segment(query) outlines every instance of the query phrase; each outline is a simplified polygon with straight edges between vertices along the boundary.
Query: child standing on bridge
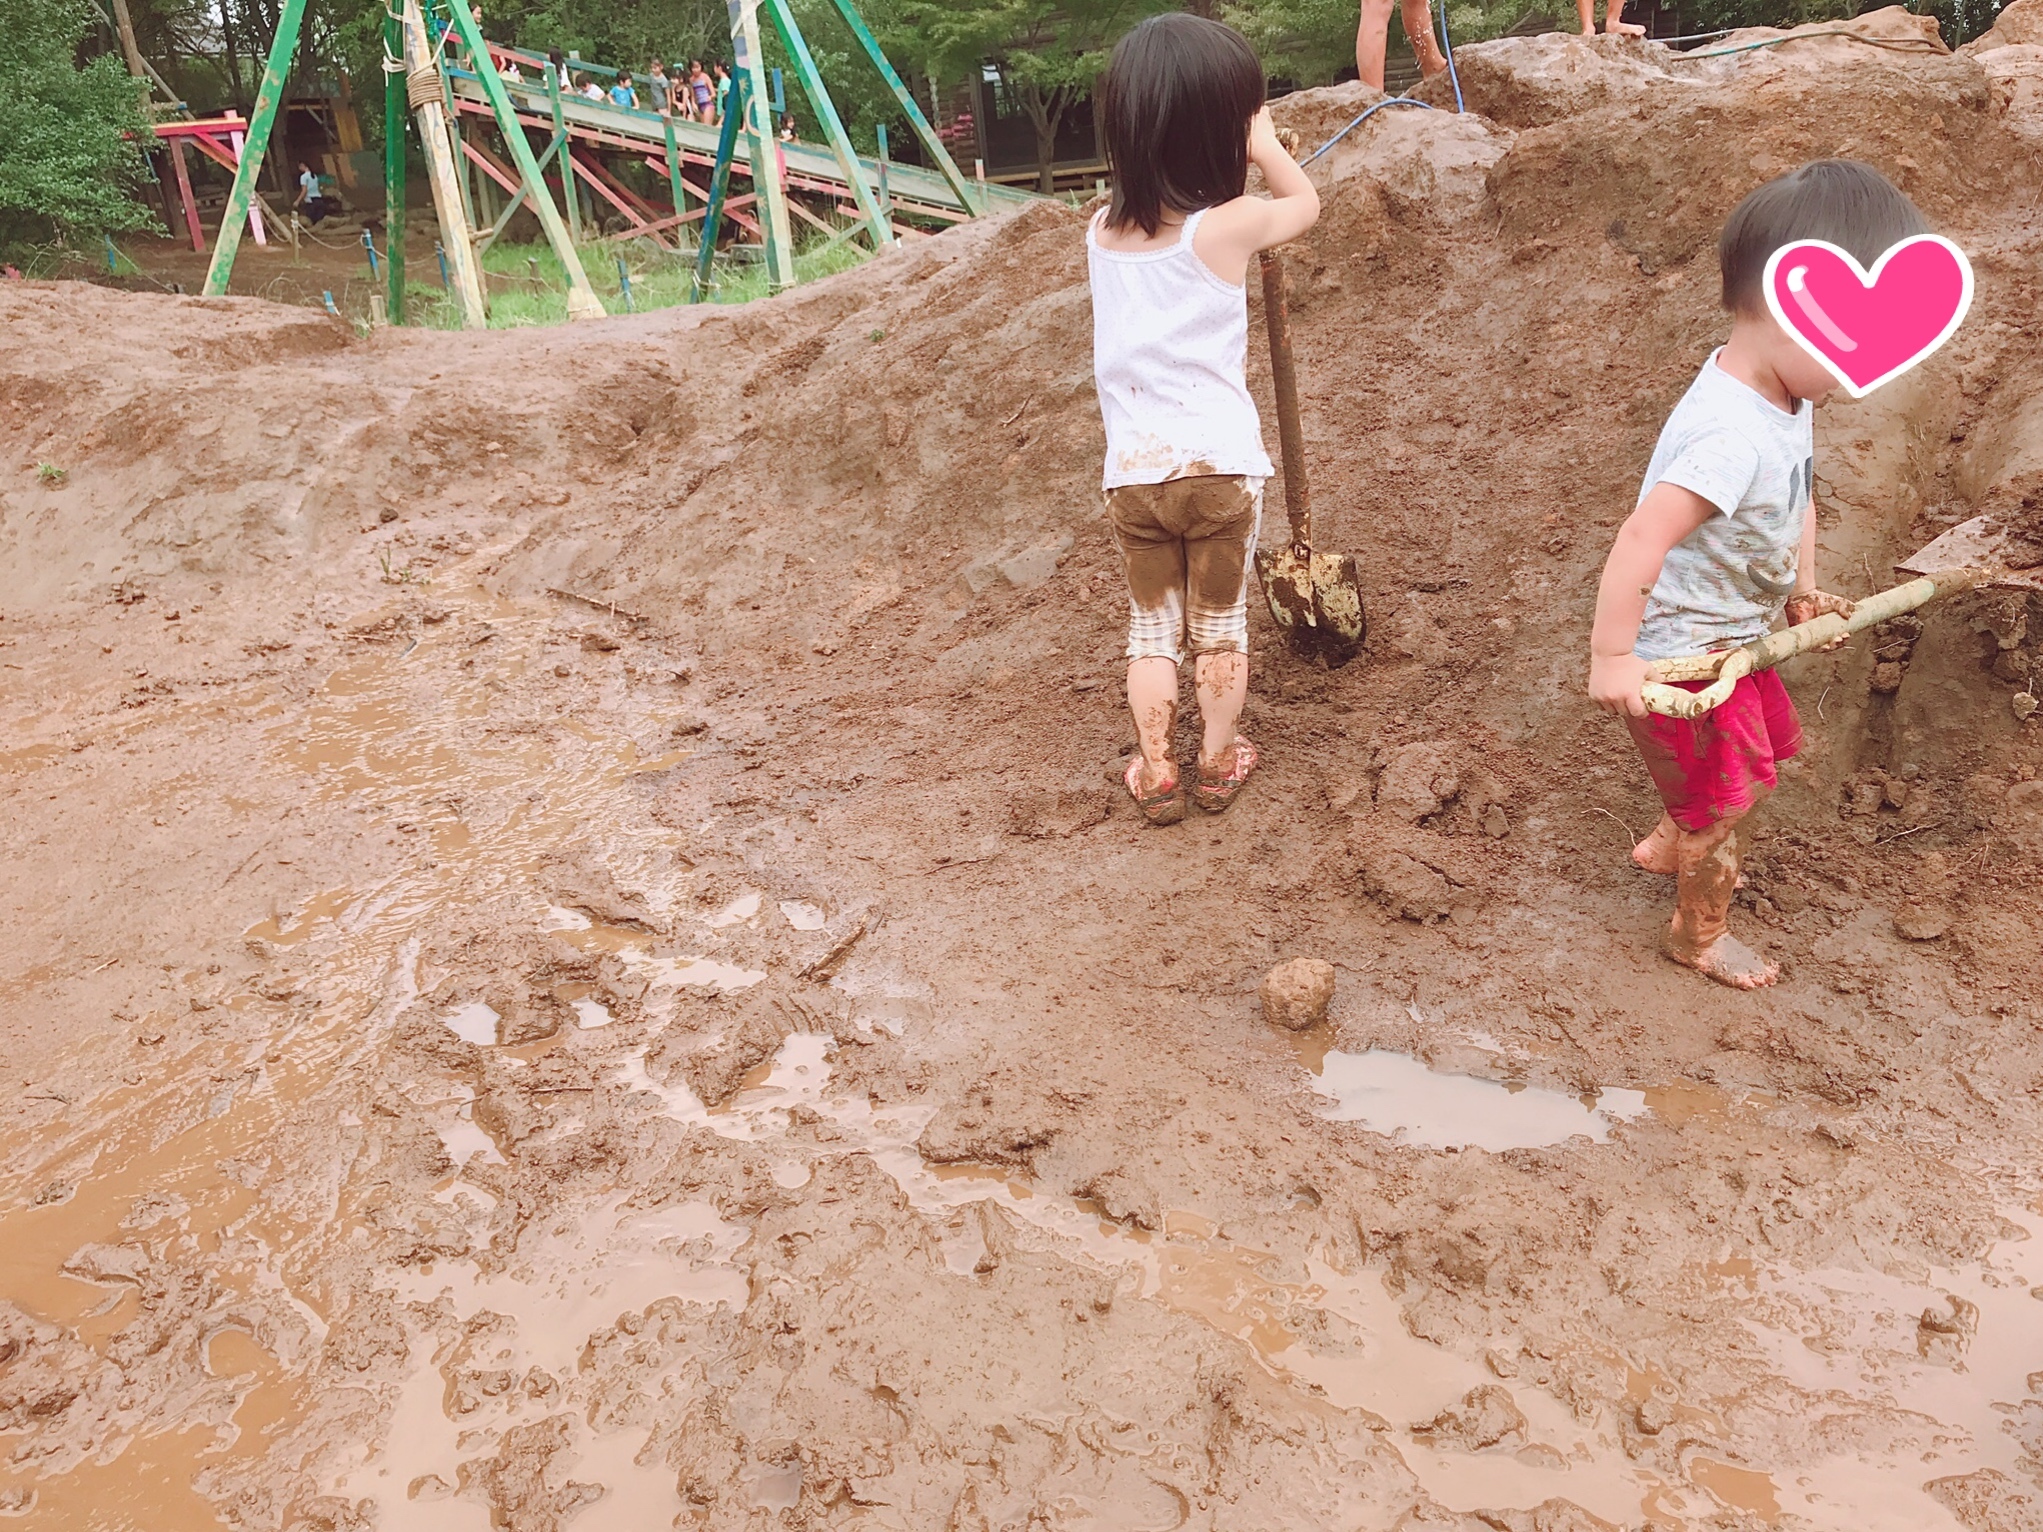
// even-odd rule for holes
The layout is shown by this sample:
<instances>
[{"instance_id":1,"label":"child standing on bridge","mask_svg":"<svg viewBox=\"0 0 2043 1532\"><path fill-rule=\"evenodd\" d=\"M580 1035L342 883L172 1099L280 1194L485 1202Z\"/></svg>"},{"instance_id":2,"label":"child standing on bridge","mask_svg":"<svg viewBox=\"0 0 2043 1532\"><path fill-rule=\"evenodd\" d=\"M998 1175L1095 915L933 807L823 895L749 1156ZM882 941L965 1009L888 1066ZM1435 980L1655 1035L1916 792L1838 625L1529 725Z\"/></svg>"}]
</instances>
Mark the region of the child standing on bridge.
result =
<instances>
[{"instance_id":1,"label":"child standing on bridge","mask_svg":"<svg viewBox=\"0 0 2043 1532\"><path fill-rule=\"evenodd\" d=\"M1184 650L1191 650L1203 735L1191 801L1216 814L1233 801L1257 763L1257 751L1236 729L1248 683L1247 597L1264 481L1273 471L1244 374L1247 335L1246 270L1250 257L1310 230L1320 212L1315 188L1279 142L1264 103L1267 85L1257 56L1241 34L1218 22L1173 12L1145 21L1120 41L1099 84L1100 111L1114 183L1111 205L1092 221L1087 237L1095 331L1095 372L1107 442L1104 482L1107 515L1123 556L1130 598L1127 693L1140 744L1123 780L1148 822L1163 826L1183 819L1187 792L1170 752ZM1271 198L1245 196L1248 164L1262 170Z\"/></svg>"},{"instance_id":2,"label":"child standing on bridge","mask_svg":"<svg viewBox=\"0 0 2043 1532\"><path fill-rule=\"evenodd\" d=\"M1750 990L1774 983L1779 969L1727 933L1749 816L1776 786L1776 764L1797 754L1801 741L1799 718L1777 674L1767 669L1740 679L1728 701L1694 721L1650 715L1640 695L1651 661L1726 651L1762 637L1780 617L1793 626L1828 613L1849 616L1853 603L1818 589L1813 514L1813 411L1835 388L1834 378L1784 331L1768 310L1762 287L1771 253L1798 240L1823 240L1850 252L1868 269L1896 242L1927 230L1915 206L1872 167L1848 160L1814 161L1753 191L1735 208L1719 239L1723 305L1732 316L1730 337L1710 358L1663 428L1636 507L1623 525L1602 574L1592 637L1590 699L1625 719L1666 807L1661 822L1632 852L1641 869L1677 878L1677 905L1662 948L1668 957L1732 988Z\"/></svg>"}]
</instances>

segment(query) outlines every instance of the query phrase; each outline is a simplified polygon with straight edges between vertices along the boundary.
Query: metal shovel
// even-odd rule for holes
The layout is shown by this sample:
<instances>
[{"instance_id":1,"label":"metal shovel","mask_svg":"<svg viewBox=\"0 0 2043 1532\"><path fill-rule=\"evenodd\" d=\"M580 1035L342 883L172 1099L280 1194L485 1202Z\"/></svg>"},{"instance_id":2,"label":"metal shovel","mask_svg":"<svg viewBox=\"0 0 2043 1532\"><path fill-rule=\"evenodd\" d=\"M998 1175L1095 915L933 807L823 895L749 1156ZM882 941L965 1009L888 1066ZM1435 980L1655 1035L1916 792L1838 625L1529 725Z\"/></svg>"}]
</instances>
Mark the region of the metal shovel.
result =
<instances>
[{"instance_id":1,"label":"metal shovel","mask_svg":"<svg viewBox=\"0 0 2043 1532\"><path fill-rule=\"evenodd\" d=\"M1272 617L1295 652L1335 670L1354 658L1366 634L1366 620L1355 561L1351 555L1313 551L1309 492L1288 319L1287 280L1281 257L1274 250L1261 253L1265 321L1269 339L1290 539L1282 548L1257 550L1254 564Z\"/></svg>"},{"instance_id":2,"label":"metal shovel","mask_svg":"<svg viewBox=\"0 0 2043 1532\"><path fill-rule=\"evenodd\" d=\"M1738 649L1653 662L1642 695L1650 712L1687 719L1701 716L1728 699L1739 678L1921 606L1933 598L1984 585L2043 590L2043 545L2027 540L1992 515L1983 515L1956 526L1895 567L1916 578L1856 602L1850 619L1829 615L1772 633ZM1711 681L1701 692L1692 692L1665 683L1677 681Z\"/></svg>"}]
</instances>

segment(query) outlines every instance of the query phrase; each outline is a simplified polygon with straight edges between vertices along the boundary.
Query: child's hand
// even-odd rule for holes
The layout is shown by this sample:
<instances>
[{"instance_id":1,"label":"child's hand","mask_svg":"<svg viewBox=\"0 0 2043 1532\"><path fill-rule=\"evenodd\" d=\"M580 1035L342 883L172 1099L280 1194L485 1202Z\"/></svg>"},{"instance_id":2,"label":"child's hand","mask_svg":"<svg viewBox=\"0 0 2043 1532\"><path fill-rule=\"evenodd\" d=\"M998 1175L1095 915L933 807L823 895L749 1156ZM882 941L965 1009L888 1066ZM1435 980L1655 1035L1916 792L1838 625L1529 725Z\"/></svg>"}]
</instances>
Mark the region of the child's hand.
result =
<instances>
[{"instance_id":1,"label":"child's hand","mask_svg":"<svg viewBox=\"0 0 2043 1532\"><path fill-rule=\"evenodd\" d=\"M1825 615L1834 615L1848 620L1855 608L1855 603L1849 599L1819 590L1812 590L1793 594L1786 603L1784 615L1789 626L1798 626ZM1816 652L1828 652L1841 646L1849 640L1847 634L1821 647Z\"/></svg>"},{"instance_id":2,"label":"child's hand","mask_svg":"<svg viewBox=\"0 0 2043 1532\"><path fill-rule=\"evenodd\" d=\"M1647 678L1648 663L1634 654L1592 656L1588 690L1591 702L1614 715L1644 717L1647 712L1641 689Z\"/></svg>"}]
</instances>

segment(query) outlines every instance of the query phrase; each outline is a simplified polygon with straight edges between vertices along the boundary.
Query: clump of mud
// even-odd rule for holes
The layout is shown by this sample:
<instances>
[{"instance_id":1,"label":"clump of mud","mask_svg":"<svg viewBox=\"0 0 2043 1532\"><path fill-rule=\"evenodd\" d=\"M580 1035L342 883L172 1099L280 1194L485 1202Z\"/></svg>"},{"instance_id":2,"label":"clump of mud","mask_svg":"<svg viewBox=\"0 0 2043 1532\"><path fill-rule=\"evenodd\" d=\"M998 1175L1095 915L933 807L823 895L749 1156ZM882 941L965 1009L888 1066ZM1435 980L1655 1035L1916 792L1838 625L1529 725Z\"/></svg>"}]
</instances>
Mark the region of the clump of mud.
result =
<instances>
[{"instance_id":1,"label":"clump of mud","mask_svg":"<svg viewBox=\"0 0 2043 1532\"><path fill-rule=\"evenodd\" d=\"M353 336L297 309L20 284L0 290L0 535L8 1094L0 1109L0 1507L35 1524L354 1531L475 1526L1449 1528L2013 1528L2039 1514L2036 904L2043 759L2014 708L2043 636L2027 598L1976 592L1788 673L1812 742L1767 809L1736 919L1787 971L1765 997L1720 993L1655 957L1667 894L1626 856L1659 809L1623 738L1579 698L1595 575L1665 414L1722 333L1712 241L1754 183L1824 153L1875 162L1973 255L1979 295L1965 330L1911 379L1819 418L1816 500L1825 583L1863 595L1931 536L1984 509L2020 520L2042 467L2035 0L1978 45L1948 54L1925 19L1885 10L1828 36L1708 61L1611 39L1513 38L1457 54L1471 111L1379 112L1316 163L1326 217L1292 253L1306 432L1327 543L1357 553L1375 619L1365 659L1335 674L1299 664L1258 620L1249 728L1266 764L1226 817L1152 832L1119 793L1121 578L1100 518L1081 216L1056 204L946 234L768 303L514 334ZM1332 965L1331 1013L1297 1034L1265 1024L1261 980L1298 952ZM1374 98L1354 85L1286 98L1278 119L1320 143Z\"/></svg>"}]
</instances>

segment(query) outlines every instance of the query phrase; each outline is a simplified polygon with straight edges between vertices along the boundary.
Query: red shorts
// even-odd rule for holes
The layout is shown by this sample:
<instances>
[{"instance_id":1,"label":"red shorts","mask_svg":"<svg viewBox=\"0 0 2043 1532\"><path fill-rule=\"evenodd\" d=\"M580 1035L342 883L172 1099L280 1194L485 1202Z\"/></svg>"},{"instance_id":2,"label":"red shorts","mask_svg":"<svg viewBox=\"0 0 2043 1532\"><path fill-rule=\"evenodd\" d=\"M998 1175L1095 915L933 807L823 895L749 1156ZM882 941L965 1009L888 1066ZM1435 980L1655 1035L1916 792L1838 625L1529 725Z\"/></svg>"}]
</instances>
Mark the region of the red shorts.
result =
<instances>
[{"instance_id":1,"label":"red shorts","mask_svg":"<svg viewBox=\"0 0 2043 1532\"><path fill-rule=\"evenodd\" d=\"M1683 831L1702 832L1718 822L1747 813L1777 782L1776 764L1797 755L1803 741L1798 716L1781 680L1773 670L1762 670L1740 679L1725 704L1692 721L1653 714L1626 720L1670 817ZM1701 691L1709 682L1673 682L1688 691Z\"/></svg>"}]
</instances>

